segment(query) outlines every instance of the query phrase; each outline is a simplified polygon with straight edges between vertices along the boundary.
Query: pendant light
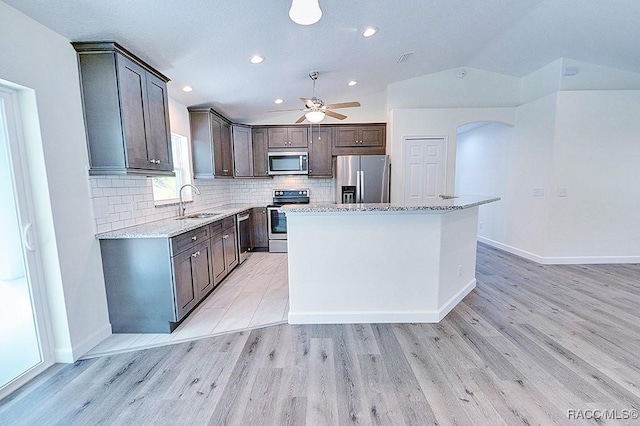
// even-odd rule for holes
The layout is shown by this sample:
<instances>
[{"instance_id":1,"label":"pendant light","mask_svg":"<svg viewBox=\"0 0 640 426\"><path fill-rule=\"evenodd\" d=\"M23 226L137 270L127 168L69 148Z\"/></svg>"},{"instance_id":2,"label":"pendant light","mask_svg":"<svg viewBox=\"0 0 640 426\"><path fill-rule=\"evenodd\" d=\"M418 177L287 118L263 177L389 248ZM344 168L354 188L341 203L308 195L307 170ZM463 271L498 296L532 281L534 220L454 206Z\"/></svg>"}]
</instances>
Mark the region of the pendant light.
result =
<instances>
[{"instance_id":1,"label":"pendant light","mask_svg":"<svg viewBox=\"0 0 640 426\"><path fill-rule=\"evenodd\" d=\"M292 4L288 14L291 20L300 25L311 25L319 21L322 16L322 12L319 6L319 0L292 0Z\"/></svg>"}]
</instances>

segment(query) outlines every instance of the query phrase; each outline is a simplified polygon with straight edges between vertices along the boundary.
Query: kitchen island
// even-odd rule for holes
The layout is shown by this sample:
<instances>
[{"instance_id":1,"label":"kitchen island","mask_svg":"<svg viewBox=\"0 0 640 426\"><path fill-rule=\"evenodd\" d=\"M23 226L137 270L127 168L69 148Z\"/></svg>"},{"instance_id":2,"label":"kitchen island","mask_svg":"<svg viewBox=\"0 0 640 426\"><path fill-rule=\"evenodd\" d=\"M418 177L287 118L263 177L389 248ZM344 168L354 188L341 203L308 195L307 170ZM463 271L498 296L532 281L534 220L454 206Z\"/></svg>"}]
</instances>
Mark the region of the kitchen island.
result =
<instances>
[{"instance_id":1,"label":"kitchen island","mask_svg":"<svg viewBox=\"0 0 640 426\"><path fill-rule=\"evenodd\" d=\"M394 204L330 204L281 207L287 216L288 238L289 298L290 307L288 321L293 324L438 322L475 287L476 244L479 205L500 200L496 197L461 196L440 198L426 205L413 206Z\"/></svg>"}]
</instances>

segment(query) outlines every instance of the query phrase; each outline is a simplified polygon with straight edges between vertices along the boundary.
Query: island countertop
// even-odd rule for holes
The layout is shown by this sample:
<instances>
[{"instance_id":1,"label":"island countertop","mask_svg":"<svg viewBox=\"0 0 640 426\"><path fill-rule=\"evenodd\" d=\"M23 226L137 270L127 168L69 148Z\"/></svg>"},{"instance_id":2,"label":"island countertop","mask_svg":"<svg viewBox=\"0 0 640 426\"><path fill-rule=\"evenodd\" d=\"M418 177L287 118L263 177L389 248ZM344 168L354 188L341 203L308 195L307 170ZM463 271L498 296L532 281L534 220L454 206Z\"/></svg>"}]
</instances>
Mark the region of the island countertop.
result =
<instances>
[{"instance_id":1,"label":"island countertop","mask_svg":"<svg viewBox=\"0 0 640 426\"><path fill-rule=\"evenodd\" d=\"M310 204L288 205L281 207L280 210L287 213L357 212L427 212L431 211L435 213L456 210L462 210L493 202L500 200L500 197L493 197L469 195L461 195L459 196L442 196L428 203L420 205L412 205L395 203L347 204Z\"/></svg>"},{"instance_id":2,"label":"island countertop","mask_svg":"<svg viewBox=\"0 0 640 426\"><path fill-rule=\"evenodd\" d=\"M146 223L134 226L119 229L97 234L95 237L99 239L142 238L164 238L173 237L208 224L225 218L257 206L256 204L247 204L238 203L212 207L198 211L188 211L187 216L193 214L211 212L218 213L214 216L202 218L195 218L179 219L175 217Z\"/></svg>"}]
</instances>

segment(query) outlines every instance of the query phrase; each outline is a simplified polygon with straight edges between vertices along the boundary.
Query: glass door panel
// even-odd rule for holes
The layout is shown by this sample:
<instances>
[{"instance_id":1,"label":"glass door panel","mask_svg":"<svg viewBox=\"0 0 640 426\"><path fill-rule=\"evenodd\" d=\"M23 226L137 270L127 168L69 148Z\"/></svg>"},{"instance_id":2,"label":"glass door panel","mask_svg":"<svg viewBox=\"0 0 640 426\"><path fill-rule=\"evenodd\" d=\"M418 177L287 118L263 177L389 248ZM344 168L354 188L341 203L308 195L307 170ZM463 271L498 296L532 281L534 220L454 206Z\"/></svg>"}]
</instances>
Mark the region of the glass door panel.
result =
<instances>
[{"instance_id":1,"label":"glass door panel","mask_svg":"<svg viewBox=\"0 0 640 426\"><path fill-rule=\"evenodd\" d=\"M11 92L6 92L0 88L0 275L0 350L0 390L41 363L43 358L33 304L33 298L26 248L34 250L31 244L31 226L26 215L21 212L21 203L26 195L22 181L16 172L21 169L17 156L17 129L15 115L16 111Z\"/></svg>"}]
</instances>

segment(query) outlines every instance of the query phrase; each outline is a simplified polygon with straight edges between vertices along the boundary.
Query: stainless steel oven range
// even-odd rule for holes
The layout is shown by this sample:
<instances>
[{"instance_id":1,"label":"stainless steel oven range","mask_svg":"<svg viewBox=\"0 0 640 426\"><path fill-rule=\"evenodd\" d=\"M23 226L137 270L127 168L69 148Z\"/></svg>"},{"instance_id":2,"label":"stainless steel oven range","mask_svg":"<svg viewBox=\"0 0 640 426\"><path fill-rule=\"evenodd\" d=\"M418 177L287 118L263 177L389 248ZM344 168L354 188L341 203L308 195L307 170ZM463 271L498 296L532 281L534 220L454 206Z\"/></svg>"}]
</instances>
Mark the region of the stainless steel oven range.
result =
<instances>
[{"instance_id":1,"label":"stainless steel oven range","mask_svg":"<svg viewBox=\"0 0 640 426\"><path fill-rule=\"evenodd\" d=\"M287 230L286 215L279 211L279 207L289 204L308 204L310 199L310 192L307 187L302 189L279 189L273 190L273 200L271 205L267 206L268 231L269 243L269 252L287 252Z\"/></svg>"}]
</instances>

